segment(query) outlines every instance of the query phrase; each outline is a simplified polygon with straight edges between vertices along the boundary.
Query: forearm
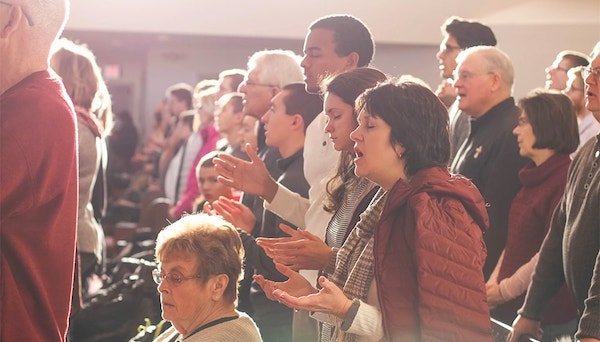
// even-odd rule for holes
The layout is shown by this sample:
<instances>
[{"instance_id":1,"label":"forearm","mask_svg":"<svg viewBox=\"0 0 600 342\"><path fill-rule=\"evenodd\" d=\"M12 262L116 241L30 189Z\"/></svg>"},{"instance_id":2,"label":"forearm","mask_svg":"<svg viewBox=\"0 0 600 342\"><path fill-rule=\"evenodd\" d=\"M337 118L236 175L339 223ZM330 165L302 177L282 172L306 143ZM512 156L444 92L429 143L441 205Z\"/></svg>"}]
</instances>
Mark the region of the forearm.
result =
<instances>
[{"instance_id":1,"label":"forearm","mask_svg":"<svg viewBox=\"0 0 600 342\"><path fill-rule=\"evenodd\" d=\"M526 292L529 285L531 281L531 277L536 266L539 258L539 253L536 253L529 262L521 266L511 277L503 279L499 284L500 292L502 296L505 301L509 301L521 295Z\"/></svg>"},{"instance_id":2,"label":"forearm","mask_svg":"<svg viewBox=\"0 0 600 342\"><path fill-rule=\"evenodd\" d=\"M264 204L265 209L269 210L287 221L298 227L306 228L305 223L305 216L310 204L309 200L294 192L288 189L284 186L277 183L277 187L276 192L271 201L265 201Z\"/></svg>"},{"instance_id":3,"label":"forearm","mask_svg":"<svg viewBox=\"0 0 600 342\"><path fill-rule=\"evenodd\" d=\"M266 254L262 248L256 244L255 238L242 230L238 229L245 251L245 259L246 263L254 268L257 273L263 275L266 279L276 281L278 282L287 280L287 278L276 269L273 260L269 257Z\"/></svg>"},{"instance_id":4,"label":"forearm","mask_svg":"<svg viewBox=\"0 0 600 342\"><path fill-rule=\"evenodd\" d=\"M372 340L377 341L383 338L384 334L381 311L377 307L361 301L357 312L348 328L345 332L348 333L363 336L369 336Z\"/></svg>"}]
</instances>

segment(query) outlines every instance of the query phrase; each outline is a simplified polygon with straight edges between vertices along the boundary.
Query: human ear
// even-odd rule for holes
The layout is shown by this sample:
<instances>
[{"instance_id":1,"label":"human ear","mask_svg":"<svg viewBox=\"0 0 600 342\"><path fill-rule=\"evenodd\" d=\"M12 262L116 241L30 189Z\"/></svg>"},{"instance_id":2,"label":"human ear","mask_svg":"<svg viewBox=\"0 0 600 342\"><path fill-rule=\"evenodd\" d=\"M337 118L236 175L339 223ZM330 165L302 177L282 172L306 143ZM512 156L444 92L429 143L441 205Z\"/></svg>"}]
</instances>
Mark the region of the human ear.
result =
<instances>
[{"instance_id":1,"label":"human ear","mask_svg":"<svg viewBox=\"0 0 600 342\"><path fill-rule=\"evenodd\" d=\"M2 28L0 34L0 38L6 38L10 36L17 28L20 22L24 17L21 10L18 6L14 5L10 5L10 8L8 12L8 21Z\"/></svg>"},{"instance_id":2,"label":"human ear","mask_svg":"<svg viewBox=\"0 0 600 342\"><path fill-rule=\"evenodd\" d=\"M211 280L213 281L212 288L212 299L216 301L221 299L222 298L225 291L229 282L229 277L225 274L218 274Z\"/></svg>"},{"instance_id":3,"label":"human ear","mask_svg":"<svg viewBox=\"0 0 600 342\"><path fill-rule=\"evenodd\" d=\"M358 53L356 52L352 52L344 58L346 58L346 70L357 68L358 66L359 61L360 57Z\"/></svg>"}]
</instances>

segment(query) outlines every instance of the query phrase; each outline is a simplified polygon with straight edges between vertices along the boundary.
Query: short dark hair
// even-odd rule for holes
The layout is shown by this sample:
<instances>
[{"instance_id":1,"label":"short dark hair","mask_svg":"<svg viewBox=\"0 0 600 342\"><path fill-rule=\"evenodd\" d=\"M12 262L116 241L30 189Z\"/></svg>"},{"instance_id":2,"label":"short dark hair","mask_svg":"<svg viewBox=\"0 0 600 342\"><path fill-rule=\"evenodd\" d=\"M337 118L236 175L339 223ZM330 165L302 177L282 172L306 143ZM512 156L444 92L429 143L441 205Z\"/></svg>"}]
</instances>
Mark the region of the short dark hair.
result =
<instances>
[{"instance_id":1,"label":"short dark hair","mask_svg":"<svg viewBox=\"0 0 600 342\"><path fill-rule=\"evenodd\" d=\"M166 93L168 95L176 97L180 101L185 101L187 110L192 108L193 88L189 84L183 83L178 83L168 87Z\"/></svg>"},{"instance_id":2,"label":"short dark hair","mask_svg":"<svg viewBox=\"0 0 600 342\"><path fill-rule=\"evenodd\" d=\"M569 61L571 65L570 69L571 68L579 66L588 66L589 62L589 56L583 53L577 51L569 50L565 50L560 52L557 56L560 59L565 59Z\"/></svg>"},{"instance_id":3,"label":"short dark hair","mask_svg":"<svg viewBox=\"0 0 600 342\"><path fill-rule=\"evenodd\" d=\"M305 132L307 127L323 109L323 102L321 96L307 92L304 83L292 83L283 87L282 92L287 91L283 99L283 102L286 108L286 114L292 115L299 114L303 117Z\"/></svg>"},{"instance_id":4,"label":"short dark hair","mask_svg":"<svg viewBox=\"0 0 600 342\"><path fill-rule=\"evenodd\" d=\"M443 34L448 34L455 38L461 49L465 49L470 47L483 45L486 46L496 46L497 41L491 28L479 22L475 21L467 20L463 18L455 16L452 16L445 21L441 28Z\"/></svg>"},{"instance_id":5,"label":"short dark hair","mask_svg":"<svg viewBox=\"0 0 600 342\"><path fill-rule=\"evenodd\" d=\"M533 147L539 149L548 149L553 150L557 153L562 153L569 154L575 151L579 145L579 133L575 110L569 97L555 90L536 89L519 101L519 106L525 113L532 127L536 142Z\"/></svg>"},{"instance_id":6,"label":"short dark hair","mask_svg":"<svg viewBox=\"0 0 600 342\"><path fill-rule=\"evenodd\" d=\"M349 15L332 15L317 19L309 27L310 30L317 29L326 29L334 32L334 42L336 46L335 50L338 56L346 57L351 53L356 52L359 56L357 67L367 66L371 61L373 57L375 48L374 42L371 33L365 24L356 17Z\"/></svg>"},{"instance_id":7,"label":"short dark hair","mask_svg":"<svg viewBox=\"0 0 600 342\"><path fill-rule=\"evenodd\" d=\"M450 146L448 130L448 113L446 107L432 91L425 86L412 82L403 82L392 79L366 91L357 101L357 112L366 110L371 116L383 119L391 128L390 144L401 144L405 149L403 156L406 162L406 174L410 177L420 170L429 167L441 167L446 168L450 157Z\"/></svg>"}]
</instances>

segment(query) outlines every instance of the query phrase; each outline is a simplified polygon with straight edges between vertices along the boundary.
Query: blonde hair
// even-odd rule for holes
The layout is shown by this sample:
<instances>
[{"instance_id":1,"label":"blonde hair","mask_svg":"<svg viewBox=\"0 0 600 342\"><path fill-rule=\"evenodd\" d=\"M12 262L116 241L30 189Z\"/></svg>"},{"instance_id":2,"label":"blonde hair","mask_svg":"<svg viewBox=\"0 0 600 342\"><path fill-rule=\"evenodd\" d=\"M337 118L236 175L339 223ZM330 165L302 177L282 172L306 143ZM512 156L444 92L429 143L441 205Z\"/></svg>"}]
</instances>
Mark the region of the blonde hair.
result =
<instances>
[{"instance_id":1,"label":"blonde hair","mask_svg":"<svg viewBox=\"0 0 600 342\"><path fill-rule=\"evenodd\" d=\"M61 38L53 47L53 53L51 57L52 67L62 80L66 90L74 105L82 107L89 110L97 116L103 124L104 134L108 135L113 124L112 104L109 92L93 53L85 44L78 44L65 38Z\"/></svg>"},{"instance_id":2,"label":"blonde hair","mask_svg":"<svg viewBox=\"0 0 600 342\"><path fill-rule=\"evenodd\" d=\"M195 257L197 262L197 274L205 283L212 275L225 274L230 278L223 296L234 303L237 299L237 292L238 284L243 275L242 264L244 253L242 242L236 229L233 225L219 216L213 216L202 213L187 215L163 229L158 235L156 243L156 250L155 255L158 263L167 258L178 258Z\"/></svg>"}]
</instances>

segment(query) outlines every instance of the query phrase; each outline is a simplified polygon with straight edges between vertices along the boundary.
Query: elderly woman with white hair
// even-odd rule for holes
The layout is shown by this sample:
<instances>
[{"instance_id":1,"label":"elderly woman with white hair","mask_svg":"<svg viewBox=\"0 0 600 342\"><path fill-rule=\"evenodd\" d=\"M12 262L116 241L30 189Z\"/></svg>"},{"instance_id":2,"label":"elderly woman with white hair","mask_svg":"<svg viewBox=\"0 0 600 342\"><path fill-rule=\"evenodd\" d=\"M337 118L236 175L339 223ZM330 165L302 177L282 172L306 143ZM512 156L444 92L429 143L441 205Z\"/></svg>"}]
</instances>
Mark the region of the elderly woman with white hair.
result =
<instances>
[{"instance_id":1,"label":"elderly woman with white hair","mask_svg":"<svg viewBox=\"0 0 600 342\"><path fill-rule=\"evenodd\" d=\"M206 214L186 215L160 232L157 238L156 257L159 266L153 273L160 295L163 318L171 322L173 326L160 335L155 341L184 341L188 342L209 341L261 341L260 333L253 320L245 314L235 310L238 282L241 278L244 250L237 230L228 222L218 216L210 216Z\"/></svg>"}]
</instances>

